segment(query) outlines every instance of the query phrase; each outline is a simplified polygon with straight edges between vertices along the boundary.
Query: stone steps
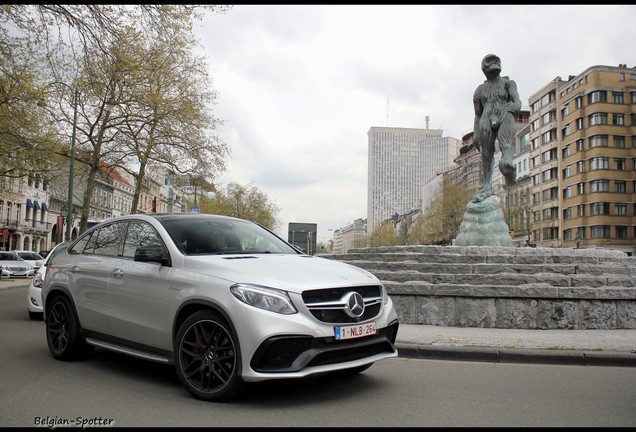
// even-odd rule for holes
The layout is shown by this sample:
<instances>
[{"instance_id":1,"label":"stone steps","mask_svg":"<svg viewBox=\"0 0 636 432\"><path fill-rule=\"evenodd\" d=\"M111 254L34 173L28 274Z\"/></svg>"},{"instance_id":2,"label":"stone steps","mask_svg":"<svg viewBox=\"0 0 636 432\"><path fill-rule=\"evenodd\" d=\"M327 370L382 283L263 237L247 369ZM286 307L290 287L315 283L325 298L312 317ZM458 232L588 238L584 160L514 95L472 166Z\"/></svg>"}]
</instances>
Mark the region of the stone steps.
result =
<instances>
[{"instance_id":1,"label":"stone steps","mask_svg":"<svg viewBox=\"0 0 636 432\"><path fill-rule=\"evenodd\" d=\"M636 259L619 251L599 249L570 249L461 246L394 246L388 247L354 249L345 254L320 256L345 262L366 269L382 280L398 309L401 322L412 324L457 325L482 327L521 328L636 328Z\"/></svg>"}]
</instances>

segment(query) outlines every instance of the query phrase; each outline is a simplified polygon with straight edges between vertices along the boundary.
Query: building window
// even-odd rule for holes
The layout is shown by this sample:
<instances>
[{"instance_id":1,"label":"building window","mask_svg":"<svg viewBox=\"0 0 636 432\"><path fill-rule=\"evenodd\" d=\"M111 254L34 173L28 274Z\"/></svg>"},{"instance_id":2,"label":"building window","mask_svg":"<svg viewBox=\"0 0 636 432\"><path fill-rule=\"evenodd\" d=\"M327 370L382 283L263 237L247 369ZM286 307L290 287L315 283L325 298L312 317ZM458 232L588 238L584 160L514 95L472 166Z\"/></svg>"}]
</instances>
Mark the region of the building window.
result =
<instances>
[{"instance_id":1,"label":"building window","mask_svg":"<svg viewBox=\"0 0 636 432\"><path fill-rule=\"evenodd\" d=\"M608 114L606 113L595 113L589 116L589 122L590 126L599 125L604 125L608 124Z\"/></svg>"},{"instance_id":2,"label":"building window","mask_svg":"<svg viewBox=\"0 0 636 432\"><path fill-rule=\"evenodd\" d=\"M543 239L546 240L551 240L558 239L558 228L554 227L550 227L543 230Z\"/></svg>"},{"instance_id":3,"label":"building window","mask_svg":"<svg viewBox=\"0 0 636 432\"><path fill-rule=\"evenodd\" d=\"M567 167L563 169L563 178L567 178L567 177L571 176L571 166L567 166Z\"/></svg>"},{"instance_id":4,"label":"building window","mask_svg":"<svg viewBox=\"0 0 636 432\"><path fill-rule=\"evenodd\" d=\"M569 113L569 104L566 104L561 110L562 119L566 117Z\"/></svg>"},{"instance_id":5,"label":"building window","mask_svg":"<svg viewBox=\"0 0 636 432\"><path fill-rule=\"evenodd\" d=\"M620 170L621 171L626 169L626 160L623 158L615 158L616 170Z\"/></svg>"},{"instance_id":6,"label":"building window","mask_svg":"<svg viewBox=\"0 0 636 432\"><path fill-rule=\"evenodd\" d=\"M626 193L626 181L622 181L616 180L614 181L615 187L615 192L620 193Z\"/></svg>"},{"instance_id":7,"label":"building window","mask_svg":"<svg viewBox=\"0 0 636 432\"><path fill-rule=\"evenodd\" d=\"M608 147L608 135L597 135L590 137L590 148L601 147Z\"/></svg>"},{"instance_id":8,"label":"building window","mask_svg":"<svg viewBox=\"0 0 636 432\"><path fill-rule=\"evenodd\" d=\"M591 205L591 209L592 215L609 215L610 213L610 204L607 202L598 202L596 203L592 203Z\"/></svg>"},{"instance_id":9,"label":"building window","mask_svg":"<svg viewBox=\"0 0 636 432\"><path fill-rule=\"evenodd\" d=\"M546 144L550 142L552 139L552 131L545 132L547 133L542 134L542 144Z\"/></svg>"},{"instance_id":10,"label":"building window","mask_svg":"<svg viewBox=\"0 0 636 432\"><path fill-rule=\"evenodd\" d=\"M616 229L616 237L619 238L623 239L627 238L627 227L625 226L617 226Z\"/></svg>"},{"instance_id":11,"label":"building window","mask_svg":"<svg viewBox=\"0 0 636 432\"><path fill-rule=\"evenodd\" d=\"M577 213L579 217L581 217L585 216L585 205L583 204L581 204L577 206Z\"/></svg>"},{"instance_id":12,"label":"building window","mask_svg":"<svg viewBox=\"0 0 636 432\"><path fill-rule=\"evenodd\" d=\"M627 205L624 203L616 203L615 206L615 214L618 216L626 216L627 212Z\"/></svg>"},{"instance_id":13,"label":"building window","mask_svg":"<svg viewBox=\"0 0 636 432\"><path fill-rule=\"evenodd\" d=\"M550 161L556 159L557 153L557 149L550 149L542 154L543 163L549 162Z\"/></svg>"},{"instance_id":14,"label":"building window","mask_svg":"<svg viewBox=\"0 0 636 432\"><path fill-rule=\"evenodd\" d=\"M551 188L543 191L543 201L545 202L554 199L558 199L558 190L555 186L555 188Z\"/></svg>"},{"instance_id":15,"label":"building window","mask_svg":"<svg viewBox=\"0 0 636 432\"><path fill-rule=\"evenodd\" d=\"M552 169L547 170L542 173L542 179L544 182L549 181L549 180L558 178L556 172L556 168L552 168Z\"/></svg>"},{"instance_id":16,"label":"building window","mask_svg":"<svg viewBox=\"0 0 636 432\"><path fill-rule=\"evenodd\" d=\"M612 92L612 95L613 103L618 104L622 104L624 103L624 99L623 94L622 92Z\"/></svg>"},{"instance_id":17,"label":"building window","mask_svg":"<svg viewBox=\"0 0 636 432\"><path fill-rule=\"evenodd\" d=\"M567 124L562 130L562 137L566 137L567 136L571 133L570 130L570 124Z\"/></svg>"},{"instance_id":18,"label":"building window","mask_svg":"<svg viewBox=\"0 0 636 432\"><path fill-rule=\"evenodd\" d=\"M572 231L571 229L567 229L563 231L563 239L566 241L572 240Z\"/></svg>"},{"instance_id":19,"label":"building window","mask_svg":"<svg viewBox=\"0 0 636 432\"><path fill-rule=\"evenodd\" d=\"M609 190L609 180L594 180L590 182L591 186L591 191L592 193L597 192L608 192Z\"/></svg>"},{"instance_id":20,"label":"building window","mask_svg":"<svg viewBox=\"0 0 636 432\"><path fill-rule=\"evenodd\" d=\"M571 153L571 149L569 144L565 146L562 151L562 158L564 159L570 155Z\"/></svg>"},{"instance_id":21,"label":"building window","mask_svg":"<svg viewBox=\"0 0 636 432\"><path fill-rule=\"evenodd\" d=\"M600 91L594 91L588 94L588 104L607 102L607 91L603 91L599 90Z\"/></svg>"},{"instance_id":22,"label":"building window","mask_svg":"<svg viewBox=\"0 0 636 432\"><path fill-rule=\"evenodd\" d=\"M533 185L535 186L540 184L540 176L541 175L537 174L532 177L533 181Z\"/></svg>"},{"instance_id":23,"label":"building window","mask_svg":"<svg viewBox=\"0 0 636 432\"><path fill-rule=\"evenodd\" d=\"M585 172L585 161L578 161L577 164L578 168L578 172L581 173Z\"/></svg>"},{"instance_id":24,"label":"building window","mask_svg":"<svg viewBox=\"0 0 636 432\"><path fill-rule=\"evenodd\" d=\"M569 186L563 189L563 199L566 199L571 197L571 186Z\"/></svg>"},{"instance_id":25,"label":"building window","mask_svg":"<svg viewBox=\"0 0 636 432\"><path fill-rule=\"evenodd\" d=\"M582 183L578 183L577 186L578 195L584 195L585 191L585 183L581 182Z\"/></svg>"},{"instance_id":26,"label":"building window","mask_svg":"<svg viewBox=\"0 0 636 432\"><path fill-rule=\"evenodd\" d=\"M610 236L610 226L606 225L597 225L591 227L591 237L594 238L609 238Z\"/></svg>"},{"instance_id":27,"label":"building window","mask_svg":"<svg viewBox=\"0 0 636 432\"><path fill-rule=\"evenodd\" d=\"M577 108L582 108L582 97L577 97L575 100L576 109Z\"/></svg>"},{"instance_id":28,"label":"building window","mask_svg":"<svg viewBox=\"0 0 636 432\"><path fill-rule=\"evenodd\" d=\"M608 169L609 167L609 158L607 157L595 157L597 158L592 158L590 161L590 169L591 171L595 170Z\"/></svg>"},{"instance_id":29,"label":"building window","mask_svg":"<svg viewBox=\"0 0 636 432\"><path fill-rule=\"evenodd\" d=\"M536 138L531 141L532 149L534 150L539 148L540 147L540 143L538 138Z\"/></svg>"},{"instance_id":30,"label":"building window","mask_svg":"<svg viewBox=\"0 0 636 432\"><path fill-rule=\"evenodd\" d=\"M579 141L578 139L576 143L577 149L578 153L579 152L584 150L584 142L581 138Z\"/></svg>"},{"instance_id":31,"label":"building window","mask_svg":"<svg viewBox=\"0 0 636 432\"><path fill-rule=\"evenodd\" d=\"M622 126L624 125L624 115L622 114L613 113L613 125L617 125Z\"/></svg>"},{"instance_id":32,"label":"building window","mask_svg":"<svg viewBox=\"0 0 636 432\"><path fill-rule=\"evenodd\" d=\"M576 126L577 130L582 130L584 126L583 123L583 118L577 118L576 121Z\"/></svg>"},{"instance_id":33,"label":"building window","mask_svg":"<svg viewBox=\"0 0 636 432\"><path fill-rule=\"evenodd\" d=\"M614 147L619 148L625 148L625 137L623 136L614 136L613 139Z\"/></svg>"},{"instance_id":34,"label":"building window","mask_svg":"<svg viewBox=\"0 0 636 432\"><path fill-rule=\"evenodd\" d=\"M567 208L563 210L563 219L566 220L570 219L571 217L571 208Z\"/></svg>"}]
</instances>

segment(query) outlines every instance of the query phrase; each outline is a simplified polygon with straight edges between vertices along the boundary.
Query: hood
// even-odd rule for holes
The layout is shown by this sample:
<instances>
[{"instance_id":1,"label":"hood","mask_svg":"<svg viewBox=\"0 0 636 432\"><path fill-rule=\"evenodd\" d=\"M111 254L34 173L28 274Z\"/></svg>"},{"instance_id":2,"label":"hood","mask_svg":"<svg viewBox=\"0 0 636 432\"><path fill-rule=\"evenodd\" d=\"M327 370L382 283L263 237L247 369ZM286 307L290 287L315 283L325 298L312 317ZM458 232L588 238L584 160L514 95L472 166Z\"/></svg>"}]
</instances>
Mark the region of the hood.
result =
<instances>
[{"instance_id":1,"label":"hood","mask_svg":"<svg viewBox=\"0 0 636 432\"><path fill-rule=\"evenodd\" d=\"M380 284L379 280L366 270L341 262L319 257L303 255L271 254L259 254L257 255L221 255L194 257L190 256L185 259L184 269L224 279L234 283L252 283L299 293L310 288L323 288Z\"/></svg>"}]
</instances>

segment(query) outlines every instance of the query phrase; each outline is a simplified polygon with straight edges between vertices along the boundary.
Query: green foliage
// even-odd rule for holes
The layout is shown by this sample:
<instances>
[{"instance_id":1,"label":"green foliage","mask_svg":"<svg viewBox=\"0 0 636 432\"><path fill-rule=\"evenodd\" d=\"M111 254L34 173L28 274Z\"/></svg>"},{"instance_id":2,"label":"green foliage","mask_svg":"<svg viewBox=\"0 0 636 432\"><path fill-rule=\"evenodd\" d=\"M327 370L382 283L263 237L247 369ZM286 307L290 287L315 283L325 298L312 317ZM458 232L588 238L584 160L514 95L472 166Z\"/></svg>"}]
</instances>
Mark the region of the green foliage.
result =
<instances>
[{"instance_id":1,"label":"green foliage","mask_svg":"<svg viewBox=\"0 0 636 432\"><path fill-rule=\"evenodd\" d=\"M277 218L280 211L276 204L270 201L266 194L261 191L253 185L245 186L232 182L227 185L225 189L218 189L213 193L211 198L205 196L201 198L199 205L201 213L218 214L236 217L259 223L271 230L275 230L280 224Z\"/></svg>"},{"instance_id":2,"label":"green foliage","mask_svg":"<svg viewBox=\"0 0 636 432\"><path fill-rule=\"evenodd\" d=\"M389 246L393 246L403 244L403 241L392 222L385 222L374 230L367 238L367 245L370 247Z\"/></svg>"},{"instance_id":3,"label":"green foliage","mask_svg":"<svg viewBox=\"0 0 636 432\"><path fill-rule=\"evenodd\" d=\"M460 225L467 205L473 197L470 191L465 187L445 178L442 187L442 193L438 197L434 199L424 213L417 218L413 223L409 235L409 243L414 244L451 244L458 234Z\"/></svg>"}]
</instances>

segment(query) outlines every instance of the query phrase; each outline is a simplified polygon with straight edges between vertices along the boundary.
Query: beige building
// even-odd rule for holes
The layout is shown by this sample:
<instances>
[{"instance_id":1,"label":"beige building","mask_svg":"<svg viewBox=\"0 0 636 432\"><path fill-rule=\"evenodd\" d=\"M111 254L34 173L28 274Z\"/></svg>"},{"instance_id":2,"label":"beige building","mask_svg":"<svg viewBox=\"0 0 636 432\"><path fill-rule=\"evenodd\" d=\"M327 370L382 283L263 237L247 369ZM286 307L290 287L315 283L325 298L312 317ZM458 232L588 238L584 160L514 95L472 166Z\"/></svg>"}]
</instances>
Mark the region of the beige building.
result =
<instances>
[{"instance_id":1,"label":"beige building","mask_svg":"<svg viewBox=\"0 0 636 432\"><path fill-rule=\"evenodd\" d=\"M636 69L619 66L592 66L577 76L570 76L567 82L558 77L530 97L530 170L533 213L532 222L532 240L540 247L578 247L585 248L598 247L618 249L633 255L636 250L636 133Z\"/></svg>"}]
</instances>

